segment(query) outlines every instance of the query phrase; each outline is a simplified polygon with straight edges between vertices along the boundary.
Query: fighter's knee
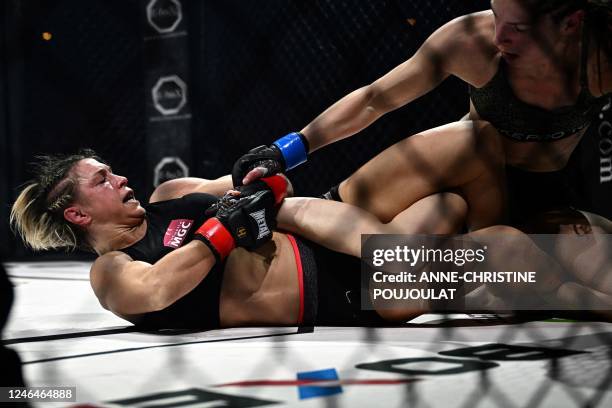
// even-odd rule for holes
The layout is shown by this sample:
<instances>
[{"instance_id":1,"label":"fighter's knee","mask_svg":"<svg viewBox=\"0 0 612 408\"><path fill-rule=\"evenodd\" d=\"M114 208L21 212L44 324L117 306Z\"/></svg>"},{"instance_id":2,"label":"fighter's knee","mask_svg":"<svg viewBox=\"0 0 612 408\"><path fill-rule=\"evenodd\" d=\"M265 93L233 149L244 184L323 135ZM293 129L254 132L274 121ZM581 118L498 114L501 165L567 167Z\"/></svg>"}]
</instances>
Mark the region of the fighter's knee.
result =
<instances>
[{"instance_id":1,"label":"fighter's knee","mask_svg":"<svg viewBox=\"0 0 612 408\"><path fill-rule=\"evenodd\" d=\"M498 131L490 122L483 120L473 120L471 124L473 131L472 133L474 138L475 146L480 150L484 149L490 155L494 155L500 159L503 155L503 148L501 136Z\"/></svg>"},{"instance_id":2,"label":"fighter's knee","mask_svg":"<svg viewBox=\"0 0 612 408\"><path fill-rule=\"evenodd\" d=\"M440 194L441 204L443 209L447 210L444 214L448 216L453 223L458 223L463 224L468 214L469 208L468 204L464 198L460 194L456 192L445 192Z\"/></svg>"},{"instance_id":3,"label":"fighter's knee","mask_svg":"<svg viewBox=\"0 0 612 408\"><path fill-rule=\"evenodd\" d=\"M458 233L465 223L469 212L469 207L465 199L459 193L450 191L432 195L421 200L423 204L426 204L435 209L433 217L427 217L424 223L413 233L434 234L449 234Z\"/></svg>"}]
</instances>

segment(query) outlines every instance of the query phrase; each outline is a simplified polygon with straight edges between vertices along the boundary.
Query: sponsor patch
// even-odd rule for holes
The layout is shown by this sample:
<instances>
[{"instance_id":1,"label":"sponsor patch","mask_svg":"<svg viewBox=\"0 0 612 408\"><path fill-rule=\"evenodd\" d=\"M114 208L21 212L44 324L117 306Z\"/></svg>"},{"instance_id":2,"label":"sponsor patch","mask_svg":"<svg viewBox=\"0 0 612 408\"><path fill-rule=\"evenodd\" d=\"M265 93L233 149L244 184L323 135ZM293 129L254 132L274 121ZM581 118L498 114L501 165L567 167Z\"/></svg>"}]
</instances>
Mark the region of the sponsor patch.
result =
<instances>
[{"instance_id":1,"label":"sponsor patch","mask_svg":"<svg viewBox=\"0 0 612 408\"><path fill-rule=\"evenodd\" d=\"M184 240L193 224L194 220L184 219L177 219L171 221L165 233L164 238L164 247L178 248L182 245Z\"/></svg>"}]
</instances>

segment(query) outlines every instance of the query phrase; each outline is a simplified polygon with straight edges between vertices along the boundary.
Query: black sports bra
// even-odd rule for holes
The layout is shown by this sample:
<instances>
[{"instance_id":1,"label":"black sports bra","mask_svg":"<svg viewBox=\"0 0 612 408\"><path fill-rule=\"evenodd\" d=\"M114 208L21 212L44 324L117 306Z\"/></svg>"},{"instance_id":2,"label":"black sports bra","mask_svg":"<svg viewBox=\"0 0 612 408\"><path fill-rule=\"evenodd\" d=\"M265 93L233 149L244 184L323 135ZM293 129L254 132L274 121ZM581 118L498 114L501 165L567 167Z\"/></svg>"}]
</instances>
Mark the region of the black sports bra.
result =
<instances>
[{"instance_id":1,"label":"black sports bra","mask_svg":"<svg viewBox=\"0 0 612 408\"><path fill-rule=\"evenodd\" d=\"M206 209L217 201L216 197L207 194L195 193L179 198L145 205L147 224L147 231L144 237L132 246L121 250L127 254L133 259L147 262L152 264L167 254L191 241L196 230L207 218L204 214ZM220 326L219 309L219 301L224 264L216 264L198 286L190 292L163 310L143 314L135 323L137 327L145 329L214 329Z\"/></svg>"},{"instance_id":2,"label":"black sports bra","mask_svg":"<svg viewBox=\"0 0 612 408\"><path fill-rule=\"evenodd\" d=\"M584 35L583 42L583 51L581 55L580 77L581 91L577 101L574 105L548 110L525 103L518 99L514 94L508 82L506 62L501 58L497 73L487 84L480 88L470 87L470 97L473 104L480 117L489 122L503 135L514 140L526 142L544 142L555 141L574 134L587 127L595 116L608 101L607 95L596 97L589 92L587 74L588 38Z\"/></svg>"}]
</instances>

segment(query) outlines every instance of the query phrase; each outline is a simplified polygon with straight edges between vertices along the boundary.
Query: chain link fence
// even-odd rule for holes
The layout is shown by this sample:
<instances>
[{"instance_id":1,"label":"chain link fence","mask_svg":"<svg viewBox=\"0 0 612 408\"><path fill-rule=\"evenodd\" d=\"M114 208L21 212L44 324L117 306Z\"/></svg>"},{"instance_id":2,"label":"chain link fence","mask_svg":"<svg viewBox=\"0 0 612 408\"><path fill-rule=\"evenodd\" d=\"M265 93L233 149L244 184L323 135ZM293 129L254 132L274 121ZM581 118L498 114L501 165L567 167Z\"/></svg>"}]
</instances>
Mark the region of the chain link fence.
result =
<instances>
[{"instance_id":1,"label":"chain link fence","mask_svg":"<svg viewBox=\"0 0 612 408\"><path fill-rule=\"evenodd\" d=\"M472 11L486 9L488 2L443 1L435 2L417 2L390 0L371 2L349 1L318 1L298 2L275 0L259 4L240 1L201 2L201 21L196 54L195 86L202 100L196 111L195 150L201 153L199 173L210 177L229 173L235 159L252 147L269 143L284 134L300 129L331 104L351 91L368 84L410 57L436 28L455 17ZM290 174L299 195L319 195L348 176L357 168L388 146L416 132L459 119L469 111L466 84L450 78L434 92L382 118L349 142L339 142L313 154L308 164ZM207 153L215 156L214 167L207 164Z\"/></svg>"}]
</instances>

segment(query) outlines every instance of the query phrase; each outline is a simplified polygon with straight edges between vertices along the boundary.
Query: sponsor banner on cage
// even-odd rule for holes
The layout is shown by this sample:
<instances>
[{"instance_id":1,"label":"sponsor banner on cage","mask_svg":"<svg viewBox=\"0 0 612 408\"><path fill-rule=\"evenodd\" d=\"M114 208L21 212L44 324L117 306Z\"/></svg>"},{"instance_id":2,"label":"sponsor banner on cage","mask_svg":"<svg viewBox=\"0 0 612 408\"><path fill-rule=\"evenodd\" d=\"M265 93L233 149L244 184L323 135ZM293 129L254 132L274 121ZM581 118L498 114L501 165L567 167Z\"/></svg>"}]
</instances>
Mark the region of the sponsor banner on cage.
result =
<instances>
[{"instance_id":1,"label":"sponsor banner on cage","mask_svg":"<svg viewBox=\"0 0 612 408\"><path fill-rule=\"evenodd\" d=\"M566 233L528 235L514 229L501 233L476 232L461 236L409 235L362 235L361 298L362 309L393 309L419 311L485 311L536 310L612 310L612 281L608 272L612 264L612 235L583 230L576 226L568 226Z\"/></svg>"}]
</instances>

